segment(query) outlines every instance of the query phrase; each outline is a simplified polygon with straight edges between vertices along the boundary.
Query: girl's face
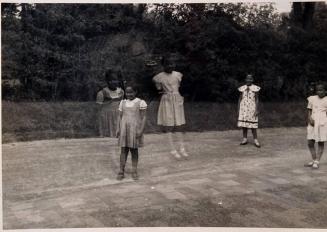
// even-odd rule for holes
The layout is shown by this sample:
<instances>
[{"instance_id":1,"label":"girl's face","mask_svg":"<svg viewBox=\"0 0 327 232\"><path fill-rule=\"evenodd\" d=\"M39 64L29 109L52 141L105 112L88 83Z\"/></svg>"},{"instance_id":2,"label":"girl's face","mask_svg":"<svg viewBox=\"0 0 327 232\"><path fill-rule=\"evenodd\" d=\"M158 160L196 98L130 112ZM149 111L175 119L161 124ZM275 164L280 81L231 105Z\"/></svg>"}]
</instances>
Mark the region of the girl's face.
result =
<instances>
[{"instance_id":1,"label":"girl's face","mask_svg":"<svg viewBox=\"0 0 327 232\"><path fill-rule=\"evenodd\" d=\"M325 97L326 93L325 88L323 85L317 85L316 88L316 94L317 94L319 98L321 98Z\"/></svg>"},{"instance_id":2,"label":"girl's face","mask_svg":"<svg viewBox=\"0 0 327 232\"><path fill-rule=\"evenodd\" d=\"M119 85L119 83L118 78L116 74L112 74L111 78L108 82L108 87L111 89L116 89Z\"/></svg>"},{"instance_id":3,"label":"girl's face","mask_svg":"<svg viewBox=\"0 0 327 232\"><path fill-rule=\"evenodd\" d=\"M132 87L127 87L125 92L126 96L126 97L128 100L132 100L135 99L136 93L133 89Z\"/></svg>"},{"instance_id":4,"label":"girl's face","mask_svg":"<svg viewBox=\"0 0 327 232\"><path fill-rule=\"evenodd\" d=\"M247 75L247 76L245 80L247 86L249 86L253 83L254 79L253 79L252 75Z\"/></svg>"},{"instance_id":5,"label":"girl's face","mask_svg":"<svg viewBox=\"0 0 327 232\"><path fill-rule=\"evenodd\" d=\"M166 73L170 73L173 72L173 71L175 67L175 65L171 62L169 62L164 65L164 70Z\"/></svg>"}]
</instances>

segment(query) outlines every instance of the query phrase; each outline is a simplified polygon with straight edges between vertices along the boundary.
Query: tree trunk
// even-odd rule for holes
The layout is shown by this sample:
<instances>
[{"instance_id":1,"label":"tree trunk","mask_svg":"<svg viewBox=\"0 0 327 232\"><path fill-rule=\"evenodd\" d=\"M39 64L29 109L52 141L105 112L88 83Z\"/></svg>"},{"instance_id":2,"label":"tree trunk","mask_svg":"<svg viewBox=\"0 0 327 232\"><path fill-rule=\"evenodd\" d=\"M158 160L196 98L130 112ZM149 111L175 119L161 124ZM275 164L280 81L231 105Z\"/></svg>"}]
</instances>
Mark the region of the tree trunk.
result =
<instances>
[{"instance_id":1,"label":"tree trunk","mask_svg":"<svg viewBox=\"0 0 327 232\"><path fill-rule=\"evenodd\" d=\"M305 2L304 4L304 8L302 22L303 29L307 30L311 30L313 26L313 17L315 9L315 2Z\"/></svg>"}]
</instances>

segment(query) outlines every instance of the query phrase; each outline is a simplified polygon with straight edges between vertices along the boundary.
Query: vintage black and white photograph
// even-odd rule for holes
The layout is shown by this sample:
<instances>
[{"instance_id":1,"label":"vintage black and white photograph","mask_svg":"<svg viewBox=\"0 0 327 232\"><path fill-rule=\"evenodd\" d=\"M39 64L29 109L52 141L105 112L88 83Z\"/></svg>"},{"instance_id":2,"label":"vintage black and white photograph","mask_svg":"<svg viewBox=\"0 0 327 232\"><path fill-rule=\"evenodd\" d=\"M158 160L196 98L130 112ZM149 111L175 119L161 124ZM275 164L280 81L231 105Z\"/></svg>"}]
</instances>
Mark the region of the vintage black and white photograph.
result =
<instances>
[{"instance_id":1,"label":"vintage black and white photograph","mask_svg":"<svg viewBox=\"0 0 327 232\"><path fill-rule=\"evenodd\" d=\"M3 230L21 229L84 228L159 227L292 228L327 229L327 155L324 146L327 139L327 1L291 2L287 1L267 2L165 3L32 3L34 2L1 2L1 76L2 168L2 202Z\"/></svg>"}]
</instances>

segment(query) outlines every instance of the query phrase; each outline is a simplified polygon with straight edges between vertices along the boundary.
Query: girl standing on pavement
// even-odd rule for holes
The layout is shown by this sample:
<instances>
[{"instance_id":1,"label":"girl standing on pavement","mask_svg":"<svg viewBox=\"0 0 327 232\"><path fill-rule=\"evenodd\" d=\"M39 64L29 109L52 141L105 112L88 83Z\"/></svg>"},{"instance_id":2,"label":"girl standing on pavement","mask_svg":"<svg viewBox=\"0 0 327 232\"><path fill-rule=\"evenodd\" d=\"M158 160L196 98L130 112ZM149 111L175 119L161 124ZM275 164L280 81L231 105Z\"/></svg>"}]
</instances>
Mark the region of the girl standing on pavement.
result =
<instances>
[{"instance_id":1,"label":"girl standing on pavement","mask_svg":"<svg viewBox=\"0 0 327 232\"><path fill-rule=\"evenodd\" d=\"M319 82L316 86L316 95L308 97L308 104L307 108L308 110L308 121L307 132L308 146L312 157L312 161L304 165L310 167L314 169L318 169L320 160L324 150L324 142L327 141L327 107L326 86ZM318 148L317 153L315 147L315 142L319 143L318 144Z\"/></svg>"},{"instance_id":2,"label":"girl standing on pavement","mask_svg":"<svg viewBox=\"0 0 327 232\"><path fill-rule=\"evenodd\" d=\"M115 137L117 127L118 109L119 102L123 99L124 91L120 88L117 73L111 70L107 70L106 75L105 73L106 84L97 94L97 98L96 103L100 105L99 110L99 131L100 137Z\"/></svg>"},{"instance_id":3,"label":"girl standing on pavement","mask_svg":"<svg viewBox=\"0 0 327 232\"><path fill-rule=\"evenodd\" d=\"M158 91L162 94L159 106L157 120L158 125L162 126L163 131L167 133L169 143L170 147L170 152L176 159L180 159L183 157L188 157L187 153L184 146L184 140L182 131L182 127L185 123L184 106L184 98L180 95L179 90L183 75L180 72L174 71L176 65L170 60L164 57L163 62L163 66L164 70L152 78ZM179 143L179 150L178 152L174 144L175 139L173 138L176 136Z\"/></svg>"},{"instance_id":4,"label":"girl standing on pavement","mask_svg":"<svg viewBox=\"0 0 327 232\"><path fill-rule=\"evenodd\" d=\"M121 148L120 163L120 170L117 177L118 180L122 180L124 177L124 172L127 159L129 151L131 152L132 160L132 178L137 181L138 177L137 171L138 159L138 148L143 146L143 135L146 119L146 113L147 105L145 101L140 99L136 97L136 92L134 88L128 85L125 90L125 94L127 99L122 100L119 105L119 112L117 132L118 142Z\"/></svg>"},{"instance_id":5,"label":"girl standing on pavement","mask_svg":"<svg viewBox=\"0 0 327 232\"><path fill-rule=\"evenodd\" d=\"M252 75L248 74L245 80L246 84L238 88L240 95L238 105L238 113L239 111L238 119L238 127L241 127L243 132L243 139L240 145L247 145L248 141L247 137L248 129L251 129L253 134L254 144L256 147L260 148L260 144L257 138L258 118L258 102L259 104L258 94L260 87L253 84L254 79Z\"/></svg>"}]
</instances>

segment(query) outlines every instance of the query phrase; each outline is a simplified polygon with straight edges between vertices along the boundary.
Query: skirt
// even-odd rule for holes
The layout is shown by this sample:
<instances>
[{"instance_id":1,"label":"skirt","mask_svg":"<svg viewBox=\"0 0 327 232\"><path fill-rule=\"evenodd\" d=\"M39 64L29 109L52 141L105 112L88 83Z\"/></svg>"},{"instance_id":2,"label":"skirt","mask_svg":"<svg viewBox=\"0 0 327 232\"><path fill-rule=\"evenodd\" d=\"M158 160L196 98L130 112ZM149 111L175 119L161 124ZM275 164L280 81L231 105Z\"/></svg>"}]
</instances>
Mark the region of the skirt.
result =
<instances>
[{"instance_id":1,"label":"skirt","mask_svg":"<svg viewBox=\"0 0 327 232\"><path fill-rule=\"evenodd\" d=\"M324 112L313 116L315 122L314 126L311 126L310 123L307 127L307 139L310 140L314 140L317 142L326 142L327 140L327 122L326 113Z\"/></svg>"},{"instance_id":2,"label":"skirt","mask_svg":"<svg viewBox=\"0 0 327 232\"><path fill-rule=\"evenodd\" d=\"M157 123L158 125L167 126L180 126L184 124L185 124L184 105L183 106L184 100L184 99L179 93L175 93L171 94L166 93L162 95L159 106L158 112Z\"/></svg>"},{"instance_id":3,"label":"skirt","mask_svg":"<svg viewBox=\"0 0 327 232\"><path fill-rule=\"evenodd\" d=\"M99 119L99 133L101 137L116 137L117 122L119 114L118 108L119 106L119 101L118 101L110 103L104 104L103 104L100 112Z\"/></svg>"}]
</instances>

